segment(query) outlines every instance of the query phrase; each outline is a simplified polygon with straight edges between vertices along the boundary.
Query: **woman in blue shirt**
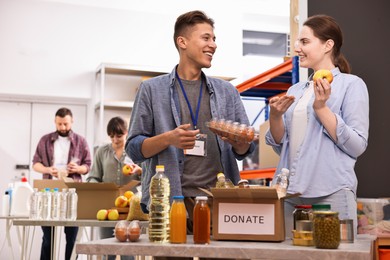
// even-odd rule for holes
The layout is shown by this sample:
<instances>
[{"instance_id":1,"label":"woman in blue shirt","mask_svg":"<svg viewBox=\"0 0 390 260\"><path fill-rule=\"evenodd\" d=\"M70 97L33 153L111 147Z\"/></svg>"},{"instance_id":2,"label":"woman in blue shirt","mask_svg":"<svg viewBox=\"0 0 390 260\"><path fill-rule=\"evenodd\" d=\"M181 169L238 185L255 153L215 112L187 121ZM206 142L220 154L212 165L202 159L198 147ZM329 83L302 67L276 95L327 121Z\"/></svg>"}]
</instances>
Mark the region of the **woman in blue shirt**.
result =
<instances>
[{"instance_id":1,"label":"woman in blue shirt","mask_svg":"<svg viewBox=\"0 0 390 260\"><path fill-rule=\"evenodd\" d=\"M319 79L313 82L310 75L308 82L299 82L291 87L285 96L270 98L270 128L266 135L266 141L281 156L277 171L287 167L290 171L288 194L301 193L300 197L286 200L285 207L286 231L288 235L292 229L292 213L296 204L330 204L333 211L339 212L339 219L353 219L356 233L357 216L356 201L357 180L354 168L357 158L366 150L368 137L369 123L369 99L366 85L361 78L350 74L351 70L347 61L341 52L341 48L343 40L341 29L333 18L325 15L317 15L308 18L304 23L297 41L295 50L298 54L301 67L310 68L315 72L321 69L331 70L334 79L331 84L325 79Z\"/></svg>"}]
</instances>

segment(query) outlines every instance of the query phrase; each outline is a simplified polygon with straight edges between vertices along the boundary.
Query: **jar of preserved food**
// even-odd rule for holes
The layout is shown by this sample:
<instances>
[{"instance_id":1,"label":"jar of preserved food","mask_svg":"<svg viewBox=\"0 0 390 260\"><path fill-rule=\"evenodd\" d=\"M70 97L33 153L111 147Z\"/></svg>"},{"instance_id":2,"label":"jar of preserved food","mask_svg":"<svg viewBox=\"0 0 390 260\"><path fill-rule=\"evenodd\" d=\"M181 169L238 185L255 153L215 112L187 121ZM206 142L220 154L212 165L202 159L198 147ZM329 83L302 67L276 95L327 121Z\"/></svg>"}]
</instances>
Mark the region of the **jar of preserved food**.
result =
<instances>
[{"instance_id":1,"label":"jar of preserved food","mask_svg":"<svg viewBox=\"0 0 390 260\"><path fill-rule=\"evenodd\" d=\"M209 244L210 242L210 209L208 205L208 198L205 196L198 196L195 198L196 202L193 213L193 239L195 244Z\"/></svg>"},{"instance_id":2,"label":"jar of preserved food","mask_svg":"<svg viewBox=\"0 0 390 260\"><path fill-rule=\"evenodd\" d=\"M238 187L241 188L250 188L248 180L244 179L241 179L238 183Z\"/></svg>"},{"instance_id":3,"label":"jar of preserved food","mask_svg":"<svg viewBox=\"0 0 390 260\"><path fill-rule=\"evenodd\" d=\"M313 231L314 243L317 248L332 249L337 249L340 243L340 224L338 216L338 212L330 211L316 211L312 213L314 214L313 223Z\"/></svg>"},{"instance_id":4,"label":"jar of preserved food","mask_svg":"<svg viewBox=\"0 0 390 260\"><path fill-rule=\"evenodd\" d=\"M312 219L312 206L310 205L296 205L293 214L294 226L294 230L297 230L297 222L300 221L311 221ZM305 230L308 231L312 231L310 230Z\"/></svg>"},{"instance_id":5,"label":"jar of preserved food","mask_svg":"<svg viewBox=\"0 0 390 260\"><path fill-rule=\"evenodd\" d=\"M312 205L312 209L313 213L315 211L330 211L331 209L331 205L329 204L314 204Z\"/></svg>"}]
</instances>

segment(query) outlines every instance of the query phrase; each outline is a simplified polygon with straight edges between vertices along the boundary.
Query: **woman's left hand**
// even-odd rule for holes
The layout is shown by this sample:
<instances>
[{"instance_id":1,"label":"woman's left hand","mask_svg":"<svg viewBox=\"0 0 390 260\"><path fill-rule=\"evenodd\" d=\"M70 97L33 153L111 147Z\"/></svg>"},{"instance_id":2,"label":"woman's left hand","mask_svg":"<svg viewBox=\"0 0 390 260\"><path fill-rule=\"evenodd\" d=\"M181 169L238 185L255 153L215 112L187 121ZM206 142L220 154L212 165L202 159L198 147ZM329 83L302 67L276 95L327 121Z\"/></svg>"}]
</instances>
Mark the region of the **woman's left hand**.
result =
<instances>
[{"instance_id":1,"label":"woman's left hand","mask_svg":"<svg viewBox=\"0 0 390 260\"><path fill-rule=\"evenodd\" d=\"M316 111L316 109L320 109L326 106L326 102L329 98L331 93L331 86L329 82L325 79L320 78L314 82L314 87L315 99L313 105L313 107Z\"/></svg>"}]
</instances>

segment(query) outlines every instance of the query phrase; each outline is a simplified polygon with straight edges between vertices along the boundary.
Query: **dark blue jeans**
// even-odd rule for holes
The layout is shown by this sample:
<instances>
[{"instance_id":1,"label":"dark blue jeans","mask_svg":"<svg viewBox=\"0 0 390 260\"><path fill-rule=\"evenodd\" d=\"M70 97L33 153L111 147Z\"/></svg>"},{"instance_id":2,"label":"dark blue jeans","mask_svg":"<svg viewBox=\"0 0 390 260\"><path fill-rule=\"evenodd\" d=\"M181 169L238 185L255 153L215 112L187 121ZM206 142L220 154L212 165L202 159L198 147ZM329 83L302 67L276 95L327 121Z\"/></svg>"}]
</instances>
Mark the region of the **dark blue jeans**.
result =
<instances>
[{"instance_id":1,"label":"dark blue jeans","mask_svg":"<svg viewBox=\"0 0 390 260\"><path fill-rule=\"evenodd\" d=\"M54 235L54 227L46 226L42 226L43 236L40 260L48 260L52 259L51 244L51 240ZM72 253L76 240L79 227L64 227L64 230L66 237L65 260L70 260L71 258Z\"/></svg>"}]
</instances>

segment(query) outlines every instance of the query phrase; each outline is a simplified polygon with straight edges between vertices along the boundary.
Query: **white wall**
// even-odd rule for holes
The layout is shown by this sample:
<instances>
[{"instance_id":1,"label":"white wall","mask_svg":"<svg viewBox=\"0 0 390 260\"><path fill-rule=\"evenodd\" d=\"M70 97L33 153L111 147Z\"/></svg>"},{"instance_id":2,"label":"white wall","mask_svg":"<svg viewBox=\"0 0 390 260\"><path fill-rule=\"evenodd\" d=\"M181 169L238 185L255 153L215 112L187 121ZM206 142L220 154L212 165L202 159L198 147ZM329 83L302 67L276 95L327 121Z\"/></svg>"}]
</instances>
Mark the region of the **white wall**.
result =
<instances>
[{"instance_id":1,"label":"white wall","mask_svg":"<svg viewBox=\"0 0 390 260\"><path fill-rule=\"evenodd\" d=\"M94 70L102 62L131 64L170 71L179 59L173 44L173 25L177 16L185 11L199 9L206 11L215 21L218 49L213 62L213 67L206 73L215 75L240 76L242 48L241 42L244 17L255 17L257 9L267 13L270 22L273 15L267 7L271 0L247 0L245 5L238 1L224 1L222 7L219 1L214 5L207 1L199 1L187 2L170 0L168 4L161 5L158 1L104 1L73 1L15 0L0 0L0 88L0 93L54 96L61 95L67 97L90 98ZM258 29L267 29L271 31L283 31L280 21L287 18L284 30L288 31L289 0L278 0L279 4L274 20L276 25L259 23ZM122 2L121 9L113 4ZM244 15L245 12L255 13L250 15ZM253 25L253 20L245 23Z\"/></svg>"}]
</instances>

